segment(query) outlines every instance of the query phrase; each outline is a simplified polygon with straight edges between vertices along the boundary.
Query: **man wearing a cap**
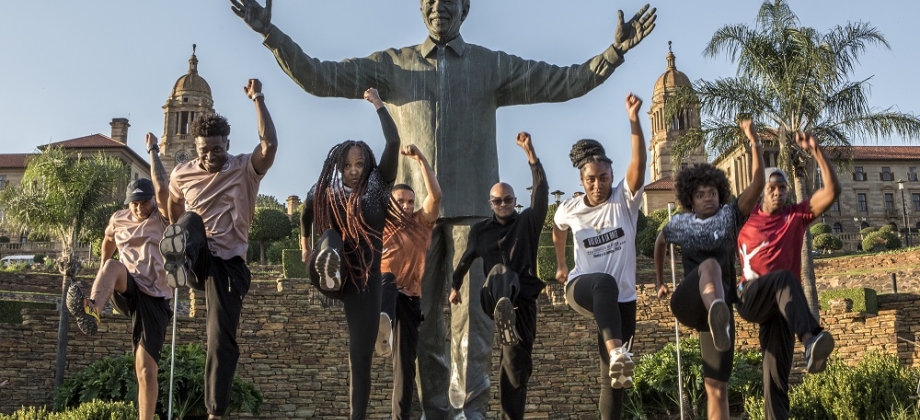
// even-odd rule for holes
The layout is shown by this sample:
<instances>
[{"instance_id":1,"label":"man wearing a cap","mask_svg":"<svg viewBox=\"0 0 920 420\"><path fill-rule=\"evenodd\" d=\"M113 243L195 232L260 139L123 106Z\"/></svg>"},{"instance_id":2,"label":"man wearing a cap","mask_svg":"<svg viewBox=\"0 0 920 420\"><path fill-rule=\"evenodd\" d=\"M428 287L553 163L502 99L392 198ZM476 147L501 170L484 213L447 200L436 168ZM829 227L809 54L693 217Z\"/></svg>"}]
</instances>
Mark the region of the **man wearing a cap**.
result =
<instances>
[{"instance_id":1,"label":"man wearing a cap","mask_svg":"<svg viewBox=\"0 0 920 420\"><path fill-rule=\"evenodd\" d=\"M742 318L760 325L760 340L763 357L765 419L785 419L789 418L788 378L791 371L796 336L805 346L806 369L810 374L825 370L827 359L834 347L834 338L822 328L810 311L801 284L801 253L803 240L807 227L829 208L839 196L841 189L836 173L817 144L817 140L809 133L796 133L796 143L813 156L820 169L824 185L810 197L797 204L787 204L789 183L786 174L778 168L768 168L761 204L753 210L738 236L738 250L743 270L743 280L738 285L740 300L737 311Z\"/></svg>"},{"instance_id":2,"label":"man wearing a cap","mask_svg":"<svg viewBox=\"0 0 920 420\"><path fill-rule=\"evenodd\" d=\"M101 248L102 261L89 298L85 297L79 283L73 283L67 294L67 307L74 316L81 331L87 334L95 334L101 321L100 313L109 299L119 312L131 317L133 326L132 340L135 358L135 369L138 380L138 397L139 419L152 419L157 400L158 387L157 376L159 359L171 313L169 303L172 293L165 280L164 260L157 248L167 226L168 176L158 154L157 138L151 133L147 133L146 142L151 161L151 180L142 178L133 181L127 186L125 203L129 208L114 212L106 228ZM120 254L118 260L112 259L116 251Z\"/></svg>"},{"instance_id":3,"label":"man wearing a cap","mask_svg":"<svg viewBox=\"0 0 920 420\"><path fill-rule=\"evenodd\" d=\"M159 249L164 256L168 284L174 287L188 286L204 293L207 309L206 330L207 336L207 354L205 368L205 406L211 419L220 419L229 409L232 383L240 353L236 339L243 299L249 290L251 275L245 260L248 247L248 234L252 221L260 182L272 165L276 154L278 142L275 128L265 104L261 82L251 78L243 91L255 104L259 142L250 154L229 155L230 125L223 116L205 113L194 120L191 129L198 157L175 167L169 180L169 204L171 225L167 227Z\"/></svg>"}]
</instances>

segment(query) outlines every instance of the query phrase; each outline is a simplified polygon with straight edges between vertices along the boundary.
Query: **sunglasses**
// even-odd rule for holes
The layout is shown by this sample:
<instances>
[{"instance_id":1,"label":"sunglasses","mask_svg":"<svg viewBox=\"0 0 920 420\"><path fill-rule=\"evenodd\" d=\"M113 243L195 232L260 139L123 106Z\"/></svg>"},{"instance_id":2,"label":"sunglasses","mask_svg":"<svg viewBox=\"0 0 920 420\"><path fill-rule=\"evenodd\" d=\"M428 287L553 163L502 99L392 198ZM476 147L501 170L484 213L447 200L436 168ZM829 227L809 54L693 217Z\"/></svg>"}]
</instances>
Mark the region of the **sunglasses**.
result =
<instances>
[{"instance_id":1,"label":"sunglasses","mask_svg":"<svg viewBox=\"0 0 920 420\"><path fill-rule=\"evenodd\" d=\"M508 197L500 198L490 198L490 202L493 206L508 205L514 202L516 198L517 197L511 196L506 196Z\"/></svg>"}]
</instances>

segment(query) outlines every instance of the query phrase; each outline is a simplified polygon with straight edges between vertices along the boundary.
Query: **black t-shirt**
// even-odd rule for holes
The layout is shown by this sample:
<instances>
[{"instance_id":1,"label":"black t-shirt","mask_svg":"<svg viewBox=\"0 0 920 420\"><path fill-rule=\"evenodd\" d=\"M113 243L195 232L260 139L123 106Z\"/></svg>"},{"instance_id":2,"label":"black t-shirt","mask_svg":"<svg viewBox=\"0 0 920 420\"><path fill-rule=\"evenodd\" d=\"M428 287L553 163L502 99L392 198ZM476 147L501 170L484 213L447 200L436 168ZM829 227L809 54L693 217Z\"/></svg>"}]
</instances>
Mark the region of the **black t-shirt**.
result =
<instances>
[{"instance_id":1,"label":"black t-shirt","mask_svg":"<svg viewBox=\"0 0 920 420\"><path fill-rule=\"evenodd\" d=\"M709 258L715 259L721 268L723 286L726 297L726 302L730 304L737 302L735 257L737 236L746 219L741 213L736 201L725 205L713 216L704 220L699 219L692 213L684 213L673 217L663 230L664 239L668 242L681 246L682 262L685 273L689 273L695 269L705 260Z\"/></svg>"}]
</instances>

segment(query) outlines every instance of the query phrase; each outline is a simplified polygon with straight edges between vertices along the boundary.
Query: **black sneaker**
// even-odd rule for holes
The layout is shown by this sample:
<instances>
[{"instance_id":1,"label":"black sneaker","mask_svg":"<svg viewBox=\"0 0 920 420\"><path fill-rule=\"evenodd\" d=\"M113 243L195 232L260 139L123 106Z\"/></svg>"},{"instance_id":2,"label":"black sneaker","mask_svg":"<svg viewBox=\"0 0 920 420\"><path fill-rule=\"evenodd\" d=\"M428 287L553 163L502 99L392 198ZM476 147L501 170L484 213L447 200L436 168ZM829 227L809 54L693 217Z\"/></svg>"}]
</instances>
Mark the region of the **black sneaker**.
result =
<instances>
[{"instance_id":1,"label":"black sneaker","mask_svg":"<svg viewBox=\"0 0 920 420\"><path fill-rule=\"evenodd\" d=\"M826 369L827 360L835 346L835 342L831 334L823 330L819 333L811 337L805 344L805 357L807 364L806 369L808 373L819 373Z\"/></svg>"},{"instance_id":2,"label":"black sneaker","mask_svg":"<svg viewBox=\"0 0 920 420\"><path fill-rule=\"evenodd\" d=\"M159 247L161 253L165 260L166 280L168 285L173 288L177 288L187 286L189 281L190 276L194 276L186 256L186 248L187 234L180 225L172 224L167 227L163 238L160 242Z\"/></svg>"},{"instance_id":3,"label":"black sneaker","mask_svg":"<svg viewBox=\"0 0 920 420\"><path fill-rule=\"evenodd\" d=\"M94 303L91 299L86 298L79 283L75 282L69 287L66 298L66 305L69 311L74 317L78 326L83 333L87 335L91 335L96 333L101 322L101 311L95 307Z\"/></svg>"},{"instance_id":4,"label":"black sneaker","mask_svg":"<svg viewBox=\"0 0 920 420\"><path fill-rule=\"evenodd\" d=\"M318 251L315 261L315 267L316 271L319 275L319 286L321 290L328 291L339 291L342 287L342 283L340 271L341 261L339 254L334 248L323 248Z\"/></svg>"},{"instance_id":5,"label":"black sneaker","mask_svg":"<svg viewBox=\"0 0 920 420\"><path fill-rule=\"evenodd\" d=\"M708 321L715 348L718 351L723 352L731 349L732 345L731 336L731 314L728 305L721 299L716 299L709 308L708 317Z\"/></svg>"},{"instance_id":6,"label":"black sneaker","mask_svg":"<svg viewBox=\"0 0 920 420\"><path fill-rule=\"evenodd\" d=\"M499 331L500 341L502 345L512 346L517 344L519 340L519 336L516 330L516 319L512 302L506 297L501 297L498 301L494 310L493 315L496 327Z\"/></svg>"}]
</instances>

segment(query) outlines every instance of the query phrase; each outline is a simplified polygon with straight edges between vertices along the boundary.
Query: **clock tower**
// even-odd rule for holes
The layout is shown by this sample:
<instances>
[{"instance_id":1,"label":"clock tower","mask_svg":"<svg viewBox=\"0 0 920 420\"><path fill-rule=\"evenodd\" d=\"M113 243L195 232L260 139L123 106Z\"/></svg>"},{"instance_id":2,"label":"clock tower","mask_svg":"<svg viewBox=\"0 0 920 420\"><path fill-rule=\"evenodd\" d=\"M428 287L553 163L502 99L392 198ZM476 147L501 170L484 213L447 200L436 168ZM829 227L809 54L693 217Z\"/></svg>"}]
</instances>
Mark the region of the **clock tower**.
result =
<instances>
[{"instance_id":1,"label":"clock tower","mask_svg":"<svg viewBox=\"0 0 920 420\"><path fill-rule=\"evenodd\" d=\"M210 86L198 73L198 60L195 54L196 46L193 44L193 53L189 60L189 68L187 73L178 78L164 107L164 131L161 137L160 150L162 163L169 174L176 165L197 157L194 145L194 140L190 133L191 122L202 113L209 114L214 113L212 96Z\"/></svg>"}]
</instances>

